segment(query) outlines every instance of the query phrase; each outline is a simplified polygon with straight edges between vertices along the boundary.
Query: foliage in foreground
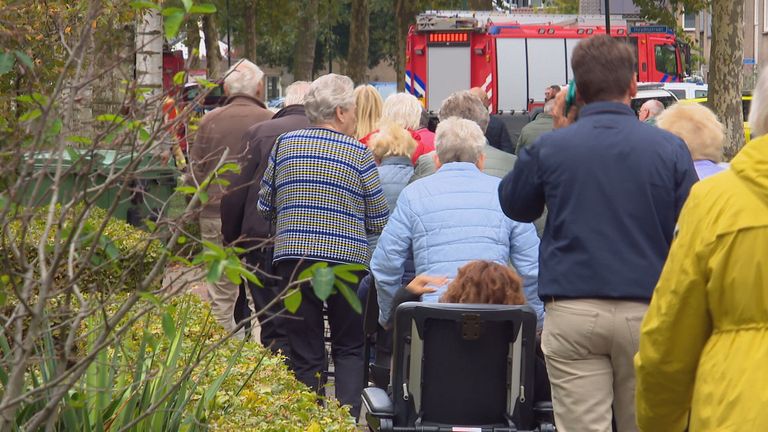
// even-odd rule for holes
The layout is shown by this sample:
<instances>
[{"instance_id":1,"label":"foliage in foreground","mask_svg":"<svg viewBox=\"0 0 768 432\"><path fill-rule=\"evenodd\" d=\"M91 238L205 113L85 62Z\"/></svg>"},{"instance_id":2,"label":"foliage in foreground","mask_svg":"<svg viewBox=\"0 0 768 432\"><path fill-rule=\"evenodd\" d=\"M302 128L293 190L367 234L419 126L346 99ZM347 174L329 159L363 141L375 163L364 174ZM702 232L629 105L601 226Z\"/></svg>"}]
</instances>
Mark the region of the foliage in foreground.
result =
<instances>
[{"instance_id":1,"label":"foliage in foreground","mask_svg":"<svg viewBox=\"0 0 768 432\"><path fill-rule=\"evenodd\" d=\"M345 409L330 401L326 409L317 404L315 394L292 376L279 357L273 355L257 343L230 339L211 319L208 306L193 295L183 295L160 307L152 309L134 322L123 338L108 349L98 351L97 358L80 381L63 400L53 430L102 431L132 430L136 431L175 430L303 431L308 430L341 431L354 430L355 426ZM31 369L27 377L28 390L38 388L53 376L52 370L58 367L53 338L47 338L38 349L40 362ZM83 340L80 347L83 353L92 353L90 333L101 325L97 319L89 319L83 326ZM40 400L19 410L16 425L24 424L46 401ZM4 333L0 333L0 344L4 357L0 365L0 384L5 385L8 349L8 341ZM155 298L147 296L145 302L158 302Z\"/></svg>"}]
</instances>

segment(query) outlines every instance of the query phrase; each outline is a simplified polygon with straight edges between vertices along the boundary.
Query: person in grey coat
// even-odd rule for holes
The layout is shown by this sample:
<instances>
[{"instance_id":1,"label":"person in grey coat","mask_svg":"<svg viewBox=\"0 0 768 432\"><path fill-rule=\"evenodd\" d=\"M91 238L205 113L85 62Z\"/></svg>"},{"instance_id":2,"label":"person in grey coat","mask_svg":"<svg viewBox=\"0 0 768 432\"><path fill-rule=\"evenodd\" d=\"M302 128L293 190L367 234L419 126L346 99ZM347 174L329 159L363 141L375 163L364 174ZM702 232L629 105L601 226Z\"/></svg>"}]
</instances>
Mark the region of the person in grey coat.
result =
<instances>
[{"instance_id":1,"label":"person in grey coat","mask_svg":"<svg viewBox=\"0 0 768 432\"><path fill-rule=\"evenodd\" d=\"M487 128L489 123L489 112L480 100L469 91L459 91L452 94L442 103L438 116L441 121L450 117L456 117L474 121L484 132ZM493 147L486 141L482 149L485 156L485 164L482 172L492 176L502 178L511 171L517 159L516 156ZM436 172L433 152L418 157L414 175L409 183L413 182Z\"/></svg>"}]
</instances>

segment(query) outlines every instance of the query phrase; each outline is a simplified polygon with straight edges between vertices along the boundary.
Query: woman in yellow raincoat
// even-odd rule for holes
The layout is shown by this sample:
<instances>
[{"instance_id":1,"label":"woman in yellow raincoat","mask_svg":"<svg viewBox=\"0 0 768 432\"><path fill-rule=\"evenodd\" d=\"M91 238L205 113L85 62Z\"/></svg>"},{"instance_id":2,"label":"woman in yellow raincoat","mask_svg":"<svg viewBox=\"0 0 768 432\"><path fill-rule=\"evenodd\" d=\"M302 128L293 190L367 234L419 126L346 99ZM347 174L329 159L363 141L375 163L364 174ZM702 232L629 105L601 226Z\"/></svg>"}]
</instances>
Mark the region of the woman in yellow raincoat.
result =
<instances>
[{"instance_id":1,"label":"woman in yellow raincoat","mask_svg":"<svg viewBox=\"0 0 768 432\"><path fill-rule=\"evenodd\" d=\"M639 430L647 432L688 431L768 431L768 134L768 73L763 73L756 88L750 116L752 131L763 136L747 144L732 161L730 169L702 181L694 186L680 216L677 234L641 328L640 347L635 359L637 419Z\"/></svg>"}]
</instances>

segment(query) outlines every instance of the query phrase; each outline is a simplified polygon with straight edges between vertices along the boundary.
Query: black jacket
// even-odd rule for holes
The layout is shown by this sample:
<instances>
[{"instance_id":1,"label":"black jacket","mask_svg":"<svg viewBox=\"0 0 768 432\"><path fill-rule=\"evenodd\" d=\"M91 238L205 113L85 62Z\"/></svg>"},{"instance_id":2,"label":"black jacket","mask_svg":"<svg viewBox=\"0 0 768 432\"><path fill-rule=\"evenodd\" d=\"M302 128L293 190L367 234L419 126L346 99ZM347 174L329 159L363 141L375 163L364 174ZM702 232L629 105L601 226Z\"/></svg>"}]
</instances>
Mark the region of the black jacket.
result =
<instances>
[{"instance_id":1,"label":"black jacket","mask_svg":"<svg viewBox=\"0 0 768 432\"><path fill-rule=\"evenodd\" d=\"M277 138L284 133L306 128L310 125L305 113L303 105L291 105L282 109L270 120L251 127L243 136L243 141L247 147L244 155L244 159L240 161L241 173L232 177L226 193L221 202L222 235L226 244L249 248L259 244L264 239L271 237L273 229L270 223L257 213L258 197L261 181L266 169L269 155Z\"/></svg>"},{"instance_id":2,"label":"black jacket","mask_svg":"<svg viewBox=\"0 0 768 432\"><path fill-rule=\"evenodd\" d=\"M488 141L491 146L511 154L514 154L515 147L504 122L497 116L491 114L485 135Z\"/></svg>"}]
</instances>

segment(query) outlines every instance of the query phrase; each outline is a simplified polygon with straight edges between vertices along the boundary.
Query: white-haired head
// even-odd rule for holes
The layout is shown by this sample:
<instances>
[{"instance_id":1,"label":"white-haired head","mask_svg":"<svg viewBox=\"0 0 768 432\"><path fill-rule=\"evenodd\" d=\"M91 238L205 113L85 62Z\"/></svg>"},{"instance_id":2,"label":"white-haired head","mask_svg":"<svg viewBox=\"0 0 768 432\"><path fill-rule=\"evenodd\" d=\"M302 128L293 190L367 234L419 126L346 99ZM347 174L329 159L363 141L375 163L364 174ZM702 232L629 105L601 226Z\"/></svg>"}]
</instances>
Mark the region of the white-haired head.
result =
<instances>
[{"instance_id":1,"label":"white-haired head","mask_svg":"<svg viewBox=\"0 0 768 432\"><path fill-rule=\"evenodd\" d=\"M224 92L229 96L237 94L243 94L260 99L263 93L263 84L264 72L256 65L246 59L241 59L226 72L224 80Z\"/></svg>"},{"instance_id":2,"label":"white-haired head","mask_svg":"<svg viewBox=\"0 0 768 432\"><path fill-rule=\"evenodd\" d=\"M487 128L490 116L488 110L479 98L475 96L468 90L453 93L443 101L439 111L438 116L441 121L450 117L457 117L473 121L478 125L483 133Z\"/></svg>"},{"instance_id":3,"label":"white-haired head","mask_svg":"<svg viewBox=\"0 0 768 432\"><path fill-rule=\"evenodd\" d=\"M396 93L388 97L385 101L382 110L382 121L388 121L393 122L406 129L415 130L419 128L422 109L422 105L416 97L407 93Z\"/></svg>"},{"instance_id":4,"label":"white-haired head","mask_svg":"<svg viewBox=\"0 0 768 432\"><path fill-rule=\"evenodd\" d=\"M294 105L303 105L307 94L309 92L311 83L306 81L296 81L285 88L285 97L284 104L285 106Z\"/></svg>"},{"instance_id":5,"label":"white-haired head","mask_svg":"<svg viewBox=\"0 0 768 432\"><path fill-rule=\"evenodd\" d=\"M440 164L445 164L453 162L467 162L476 163L481 159L486 139L483 132L477 123L471 120L454 117L450 117L441 121L436 128L435 145L436 151Z\"/></svg>"},{"instance_id":6,"label":"white-haired head","mask_svg":"<svg viewBox=\"0 0 768 432\"><path fill-rule=\"evenodd\" d=\"M750 112L748 118L752 137L762 136L768 133L768 71L764 68L761 72L756 85L753 91L753 97L750 108Z\"/></svg>"},{"instance_id":7,"label":"white-haired head","mask_svg":"<svg viewBox=\"0 0 768 432\"><path fill-rule=\"evenodd\" d=\"M664 105L659 101L655 99L651 99L642 104L638 114L639 114L639 119L642 121L655 118L665 110Z\"/></svg>"},{"instance_id":8,"label":"white-haired head","mask_svg":"<svg viewBox=\"0 0 768 432\"><path fill-rule=\"evenodd\" d=\"M310 122L316 125L321 124L332 123L337 120L337 109L346 112L352 109L354 117L355 99L353 82L349 77L336 74L328 74L318 78L310 85L310 89L306 96L304 105L306 114ZM354 130L354 124L352 126Z\"/></svg>"},{"instance_id":9,"label":"white-haired head","mask_svg":"<svg viewBox=\"0 0 768 432\"><path fill-rule=\"evenodd\" d=\"M692 160L708 160L720 163L723 158L724 136L724 127L715 114L708 108L703 105L677 103L664 111L658 116L657 126L678 136L685 142L691 154Z\"/></svg>"}]
</instances>

